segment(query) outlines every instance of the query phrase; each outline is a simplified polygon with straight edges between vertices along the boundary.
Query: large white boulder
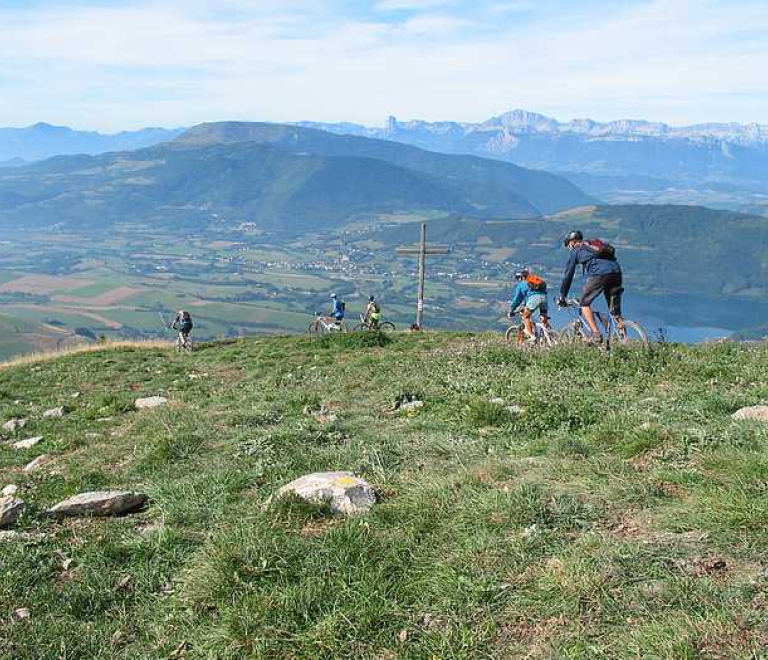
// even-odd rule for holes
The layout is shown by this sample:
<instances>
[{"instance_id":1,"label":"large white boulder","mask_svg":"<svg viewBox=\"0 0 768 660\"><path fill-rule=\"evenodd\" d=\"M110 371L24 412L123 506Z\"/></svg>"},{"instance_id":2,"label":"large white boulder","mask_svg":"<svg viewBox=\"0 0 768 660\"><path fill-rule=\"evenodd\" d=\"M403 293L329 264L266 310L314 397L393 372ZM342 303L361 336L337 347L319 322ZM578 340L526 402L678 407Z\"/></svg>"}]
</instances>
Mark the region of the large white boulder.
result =
<instances>
[{"instance_id":1,"label":"large white boulder","mask_svg":"<svg viewBox=\"0 0 768 660\"><path fill-rule=\"evenodd\" d=\"M333 512L337 514L348 515L362 514L368 512L376 502L376 496L375 491L371 485L349 472L324 472L307 474L293 481L279 489L275 495L276 499L291 494L309 502L328 504Z\"/></svg>"},{"instance_id":2,"label":"large white boulder","mask_svg":"<svg viewBox=\"0 0 768 660\"><path fill-rule=\"evenodd\" d=\"M756 406L745 407L738 410L732 414L732 418L736 420L748 420L753 421L768 422L768 406L764 405L754 405Z\"/></svg>"},{"instance_id":3,"label":"large white boulder","mask_svg":"<svg viewBox=\"0 0 768 660\"><path fill-rule=\"evenodd\" d=\"M147 502L148 498L146 494L126 491L93 491L79 494L60 502L49 509L48 514L56 516L77 516L82 515L105 516L118 515L131 512L141 507Z\"/></svg>"},{"instance_id":4,"label":"large white boulder","mask_svg":"<svg viewBox=\"0 0 768 660\"><path fill-rule=\"evenodd\" d=\"M149 396L151 397L139 398L135 400L135 409L149 409L158 407L163 406L167 404L167 398L160 396Z\"/></svg>"}]
</instances>

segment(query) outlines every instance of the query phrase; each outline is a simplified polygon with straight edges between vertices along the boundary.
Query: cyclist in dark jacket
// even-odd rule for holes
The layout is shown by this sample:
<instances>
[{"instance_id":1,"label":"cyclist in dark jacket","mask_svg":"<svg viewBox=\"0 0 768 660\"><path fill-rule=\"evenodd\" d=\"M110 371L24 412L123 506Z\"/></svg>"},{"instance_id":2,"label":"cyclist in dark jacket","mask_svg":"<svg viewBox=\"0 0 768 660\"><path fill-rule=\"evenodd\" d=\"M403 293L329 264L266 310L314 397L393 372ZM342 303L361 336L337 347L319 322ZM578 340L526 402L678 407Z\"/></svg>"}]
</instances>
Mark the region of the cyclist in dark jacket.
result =
<instances>
[{"instance_id":1,"label":"cyclist in dark jacket","mask_svg":"<svg viewBox=\"0 0 768 660\"><path fill-rule=\"evenodd\" d=\"M193 323L189 312L180 309L171 327L179 333L179 337L183 346L186 346L193 327Z\"/></svg>"},{"instance_id":2,"label":"cyclist in dark jacket","mask_svg":"<svg viewBox=\"0 0 768 660\"><path fill-rule=\"evenodd\" d=\"M571 251L560 290L559 304L564 306L571 287L577 266L581 265L586 278L579 302L596 343L602 343L603 339L591 306L595 299L602 293L607 301L610 313L614 317L619 328L623 327L621 300L623 292L621 267L615 258L608 258L600 255L599 251L586 242L581 231L576 230L569 233L564 240L565 246Z\"/></svg>"}]
</instances>

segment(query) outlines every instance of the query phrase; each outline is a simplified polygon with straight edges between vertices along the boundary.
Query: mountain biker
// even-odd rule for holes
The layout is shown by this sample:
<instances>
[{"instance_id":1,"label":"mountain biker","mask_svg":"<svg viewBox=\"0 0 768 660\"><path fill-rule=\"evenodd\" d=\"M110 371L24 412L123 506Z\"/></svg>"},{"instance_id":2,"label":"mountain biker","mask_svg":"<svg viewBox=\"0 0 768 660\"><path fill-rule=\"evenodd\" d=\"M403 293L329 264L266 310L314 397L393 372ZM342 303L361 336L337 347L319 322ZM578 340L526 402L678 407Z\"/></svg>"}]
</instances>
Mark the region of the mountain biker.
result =
<instances>
[{"instance_id":1,"label":"mountain biker","mask_svg":"<svg viewBox=\"0 0 768 660\"><path fill-rule=\"evenodd\" d=\"M602 293L607 301L610 313L615 319L619 330L623 330L624 324L621 308L621 299L624 290L622 284L622 270L616 259L613 248L608 244L596 239L585 241L581 231L575 230L568 233L564 240L564 244L571 252L560 289L559 306L565 306L577 265L581 264L586 278L579 302L583 314L592 332L592 343L599 344L603 343L603 337L597 323L591 306L595 299Z\"/></svg>"},{"instance_id":2,"label":"mountain biker","mask_svg":"<svg viewBox=\"0 0 768 660\"><path fill-rule=\"evenodd\" d=\"M364 319L363 323L373 329L378 329L381 318L381 310L380 306L373 295L369 295Z\"/></svg>"},{"instance_id":3,"label":"mountain biker","mask_svg":"<svg viewBox=\"0 0 768 660\"><path fill-rule=\"evenodd\" d=\"M343 321L345 313L345 303L341 301L336 293L334 293L330 296L333 302L332 305L333 305L332 310L330 315L333 317L337 325Z\"/></svg>"},{"instance_id":4,"label":"mountain biker","mask_svg":"<svg viewBox=\"0 0 768 660\"><path fill-rule=\"evenodd\" d=\"M172 325L172 329L177 330L183 346L186 346L188 342L189 336L193 327L193 324L190 313L184 310L179 310L177 315Z\"/></svg>"},{"instance_id":5,"label":"mountain biker","mask_svg":"<svg viewBox=\"0 0 768 660\"><path fill-rule=\"evenodd\" d=\"M546 282L540 276L533 274L527 269L523 269L515 274L515 279L518 283L515 288L512 300L510 302L510 313L508 317L512 318L516 313L521 313L524 325L524 331L529 341L535 341L535 333L532 318L534 313L538 311L543 325L549 328Z\"/></svg>"}]
</instances>

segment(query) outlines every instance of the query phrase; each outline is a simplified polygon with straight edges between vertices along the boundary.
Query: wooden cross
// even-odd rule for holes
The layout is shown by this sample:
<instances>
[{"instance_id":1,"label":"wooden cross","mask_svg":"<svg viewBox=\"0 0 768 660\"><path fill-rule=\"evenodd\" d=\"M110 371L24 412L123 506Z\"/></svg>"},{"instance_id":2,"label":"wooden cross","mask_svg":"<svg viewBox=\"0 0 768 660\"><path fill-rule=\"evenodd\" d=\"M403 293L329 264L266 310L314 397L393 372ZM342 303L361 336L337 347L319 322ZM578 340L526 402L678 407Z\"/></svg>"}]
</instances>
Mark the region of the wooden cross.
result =
<instances>
[{"instance_id":1,"label":"wooden cross","mask_svg":"<svg viewBox=\"0 0 768 660\"><path fill-rule=\"evenodd\" d=\"M424 294L426 274L426 255L444 255L449 253L449 249L442 246L436 246L432 247L428 246L426 235L427 225L424 221L421 226L421 240L418 248L408 247L397 248L396 254L403 256L411 256L418 255L418 289L416 323L413 329L417 330L421 330L423 326Z\"/></svg>"}]
</instances>

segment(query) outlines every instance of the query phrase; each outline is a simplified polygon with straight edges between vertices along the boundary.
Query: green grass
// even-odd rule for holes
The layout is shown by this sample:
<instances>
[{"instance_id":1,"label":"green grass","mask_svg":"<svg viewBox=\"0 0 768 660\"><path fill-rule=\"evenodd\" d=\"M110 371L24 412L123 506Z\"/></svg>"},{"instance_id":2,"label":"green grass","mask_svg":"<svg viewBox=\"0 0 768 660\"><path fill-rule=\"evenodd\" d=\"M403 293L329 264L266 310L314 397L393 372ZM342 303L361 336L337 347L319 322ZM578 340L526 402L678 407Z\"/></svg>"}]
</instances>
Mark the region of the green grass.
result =
<instances>
[{"instance_id":1,"label":"green grass","mask_svg":"<svg viewBox=\"0 0 768 660\"><path fill-rule=\"evenodd\" d=\"M13 451L0 443L0 484L16 483L29 506L19 525L42 539L0 543L0 658L12 660L185 658L191 660L258 658L478 658L671 659L764 658L768 634L768 577L764 538L768 522L768 427L729 419L738 407L768 401L768 345L655 346L651 353L617 351L613 355L570 349L538 353L516 353L491 336L431 333L380 340L373 334L326 338L255 338L202 345L189 357L158 349L109 349L0 371L0 419L28 416L28 426L17 436L44 435L44 443L26 452ZM309 471L348 469L371 481L381 500L367 516L344 520L294 501L264 508L265 499L286 482ZM44 508L80 490L115 487L140 488L152 497L147 511L119 519L56 522L43 516ZM132 399L154 393L169 397L169 408L135 413ZM28 475L19 469L41 452L55 457L47 469ZM332 405L339 419L324 425L303 411ZM414 413L389 412L406 395L426 402ZM42 419L43 410L64 403L72 410L63 420ZM11 612L28 606L30 619L12 622Z\"/></svg>"}]
</instances>

